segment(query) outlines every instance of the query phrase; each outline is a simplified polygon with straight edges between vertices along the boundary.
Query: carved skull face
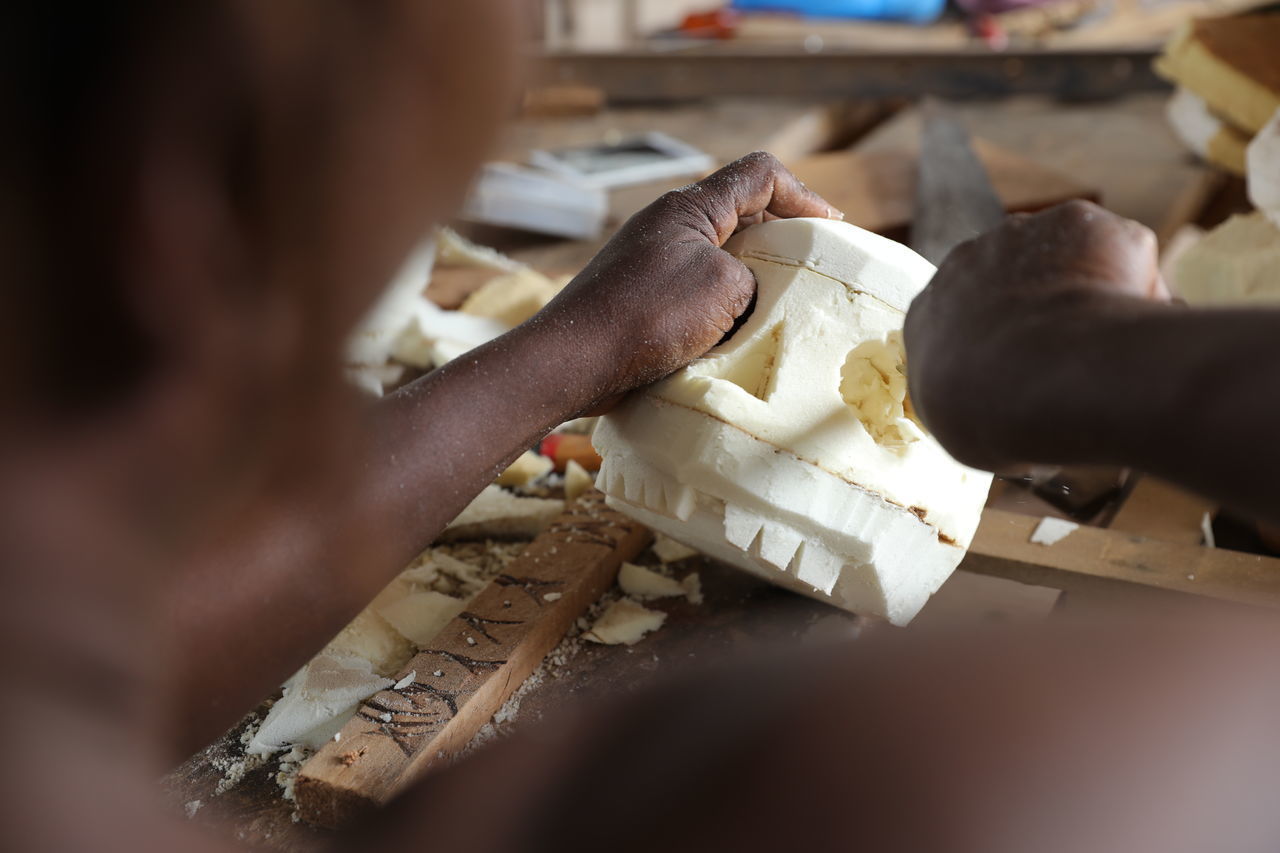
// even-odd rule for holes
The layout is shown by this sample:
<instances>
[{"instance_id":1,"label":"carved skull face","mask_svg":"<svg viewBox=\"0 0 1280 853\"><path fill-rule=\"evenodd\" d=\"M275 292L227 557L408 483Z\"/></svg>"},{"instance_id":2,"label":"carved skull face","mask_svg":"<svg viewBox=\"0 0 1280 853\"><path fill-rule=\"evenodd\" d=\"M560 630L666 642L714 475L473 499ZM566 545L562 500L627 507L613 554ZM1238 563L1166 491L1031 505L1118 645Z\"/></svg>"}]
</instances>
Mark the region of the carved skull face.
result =
<instances>
[{"instance_id":1,"label":"carved skull face","mask_svg":"<svg viewBox=\"0 0 1280 853\"><path fill-rule=\"evenodd\" d=\"M906 247L844 223L806 218L766 223L743 231L725 247L754 271L759 287L755 311L734 337L685 369L630 399L599 424L594 440L604 460L599 483L611 505L686 544L773 581L857 612L883 616L898 624L908 622L960 561L973 535L992 478L954 462L914 419L909 405L901 332L906 306L933 274L933 267Z\"/></svg>"}]
</instances>

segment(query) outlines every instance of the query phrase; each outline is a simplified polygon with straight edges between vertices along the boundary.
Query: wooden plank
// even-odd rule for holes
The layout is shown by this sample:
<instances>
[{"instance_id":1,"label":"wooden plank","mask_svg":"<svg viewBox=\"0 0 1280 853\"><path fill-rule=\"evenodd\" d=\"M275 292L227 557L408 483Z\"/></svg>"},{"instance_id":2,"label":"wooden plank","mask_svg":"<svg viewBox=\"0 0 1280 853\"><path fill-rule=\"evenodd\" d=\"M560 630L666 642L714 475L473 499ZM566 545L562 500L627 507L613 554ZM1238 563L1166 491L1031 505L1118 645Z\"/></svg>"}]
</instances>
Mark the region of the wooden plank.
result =
<instances>
[{"instance_id":1,"label":"wooden plank","mask_svg":"<svg viewBox=\"0 0 1280 853\"><path fill-rule=\"evenodd\" d=\"M1203 543L1202 522L1205 512L1212 513L1216 508L1213 503L1199 496L1154 477L1144 476L1135 486L1109 525L1111 529L1159 540L1197 546Z\"/></svg>"},{"instance_id":2,"label":"wooden plank","mask_svg":"<svg viewBox=\"0 0 1280 853\"><path fill-rule=\"evenodd\" d=\"M796 175L812 189L846 214L846 220L866 229L889 234L905 229L912 221L917 179L917 148L914 142L900 147L864 152L857 150L819 154L797 160L789 164ZM974 138L973 146L1006 210L1013 212L1033 212L1073 198L1097 199L1100 193L1090 186L982 139Z\"/></svg>"},{"instance_id":3,"label":"wooden plank","mask_svg":"<svg viewBox=\"0 0 1280 853\"><path fill-rule=\"evenodd\" d=\"M1058 50L1073 48L1159 47L1188 18L1227 15L1258 6L1258 0L1167 0L1156 5L1146 0L1061 0L1044 6L1020 6L988 16L992 24L1013 38L1015 44ZM807 39L817 38L825 51L958 51L977 41L964 21L944 19L925 26L907 23L815 20L793 16L755 14L745 18L735 33L735 42L801 49Z\"/></svg>"},{"instance_id":4,"label":"wooden plank","mask_svg":"<svg viewBox=\"0 0 1280 853\"><path fill-rule=\"evenodd\" d=\"M1201 527L1204 512L1214 508L1211 504L1190 493L1152 477L1137 474L1137 482L1104 526L1114 530L1158 540L1196 546L1201 545L1203 538ZM1148 587L1132 587L1132 594L1117 595L1115 585L1102 582L1093 589L1076 589L1062 597L1059 606L1063 612L1096 614L1110 610L1139 607L1152 601L1160 602L1160 592Z\"/></svg>"},{"instance_id":5,"label":"wooden plank","mask_svg":"<svg viewBox=\"0 0 1280 853\"><path fill-rule=\"evenodd\" d=\"M977 137L1050 167L1082 185L1100 189L1103 204L1117 213L1148 225L1160 235L1167 235L1169 223L1180 218L1189 198L1196 197L1211 168L1196 161L1169 128L1165 116L1168 94L1135 95L1090 103L1063 103L1041 98L1022 97L998 101L967 101L950 105ZM890 151L914 146L919 135L919 110L905 110L872 131L857 148L863 153Z\"/></svg>"},{"instance_id":6,"label":"wooden plank","mask_svg":"<svg viewBox=\"0 0 1280 853\"><path fill-rule=\"evenodd\" d=\"M527 118L550 118L591 115L597 114L604 108L605 96L603 91L593 86L576 84L556 85L536 86L526 90L524 94L521 115Z\"/></svg>"},{"instance_id":7,"label":"wooden plank","mask_svg":"<svg viewBox=\"0 0 1280 853\"><path fill-rule=\"evenodd\" d=\"M835 105L813 99L763 100L752 97L675 105L609 108L596 115L545 120L525 119L513 123L505 132L496 157L523 163L531 150L592 144L658 130L703 150L721 165L756 150L771 150L784 160L801 157L862 133L887 111L882 105L842 100ZM692 175L669 180L615 189L609 193L609 217L605 235L590 241L555 240L505 229L487 229L468 226L460 229L481 243L495 247L548 275L575 274L597 253L617 226L668 190L687 184L698 176Z\"/></svg>"},{"instance_id":8,"label":"wooden plank","mask_svg":"<svg viewBox=\"0 0 1280 853\"><path fill-rule=\"evenodd\" d=\"M1133 92L1168 91L1169 86L1150 66L1158 48L1153 45L1057 50L1013 48L995 52L984 46L924 52L908 49L805 52L801 49L743 45L731 41L699 43L677 52L644 48L616 51L544 51L535 58L535 71L541 78L600 86L611 103L651 103L739 96L762 98L828 97L884 98L917 97L926 94L947 98L995 98L1029 94L1042 94L1072 100L1107 98Z\"/></svg>"},{"instance_id":9,"label":"wooden plank","mask_svg":"<svg viewBox=\"0 0 1280 853\"><path fill-rule=\"evenodd\" d=\"M482 287L492 279L504 273L498 270L474 267L458 267L440 266L432 270L431 277L425 292L426 297L440 307L451 310L457 310L471 294Z\"/></svg>"},{"instance_id":10,"label":"wooden plank","mask_svg":"<svg viewBox=\"0 0 1280 853\"><path fill-rule=\"evenodd\" d=\"M1082 526L1051 547L1031 543L1029 539L1040 519L1020 514L987 509L970 551L960 567L968 571L1062 589L1097 589L1101 580L1119 588L1128 585L1207 597L1230 602L1272 607L1280 606L1280 559L1233 551L1156 540L1110 529Z\"/></svg>"},{"instance_id":11,"label":"wooden plank","mask_svg":"<svg viewBox=\"0 0 1280 853\"><path fill-rule=\"evenodd\" d=\"M757 149L781 146L783 155L802 156L831 145L833 137L845 133L847 125L863 122L869 109L873 119L880 114L875 108L851 104L844 98L837 107L816 97L768 101L753 97L661 106L610 107L595 115L567 117L552 120L523 118L505 128L495 158L523 163L530 150L589 145L659 130L707 152L717 163L726 163Z\"/></svg>"},{"instance_id":12,"label":"wooden plank","mask_svg":"<svg viewBox=\"0 0 1280 853\"><path fill-rule=\"evenodd\" d=\"M593 490L577 500L498 577L436 638L436 647L419 653L398 676L416 675L406 687L382 691L369 699L341 732L340 740L328 744L303 766L294 789L301 818L329 828L344 825L388 800L439 761L461 750L558 643L576 619L613 583L620 564L638 554L651 540L651 533L641 525L605 507L602 493Z\"/></svg>"}]
</instances>

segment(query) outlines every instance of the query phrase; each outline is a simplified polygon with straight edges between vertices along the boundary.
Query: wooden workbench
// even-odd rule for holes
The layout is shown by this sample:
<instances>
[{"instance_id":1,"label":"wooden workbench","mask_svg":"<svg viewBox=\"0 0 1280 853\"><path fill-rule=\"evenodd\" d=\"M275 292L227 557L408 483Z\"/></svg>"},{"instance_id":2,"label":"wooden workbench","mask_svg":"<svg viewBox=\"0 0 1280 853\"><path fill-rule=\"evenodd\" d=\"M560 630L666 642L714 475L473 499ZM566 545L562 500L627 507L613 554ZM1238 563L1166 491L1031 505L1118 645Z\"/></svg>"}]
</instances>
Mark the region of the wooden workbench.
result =
<instances>
[{"instance_id":1,"label":"wooden workbench","mask_svg":"<svg viewBox=\"0 0 1280 853\"><path fill-rule=\"evenodd\" d=\"M1179 220L1189 218L1216 184L1213 174L1187 156L1165 127L1162 96L1142 95L1105 103L1061 105L1034 98L962 105L961 114L976 135L1102 190L1102 202L1168 236ZM749 649L855 632L864 624L823 604L781 591L747 575L694 558L679 569L700 572L706 597L703 604L663 603L670 617L662 629L634 647L578 645L564 662L524 692L506 727L524 725L589 696L636 689L653 678L689 666L700 666ZM821 105L734 101L669 109L611 111L580 119L523 121L510 131L503 150L511 157L526 149L594 140L610 131L662 130L701 147L723 162L758 148L783 147L784 159L800 158L839 136L858 135L857 122L884 115L880 107L845 107L833 113ZM235 732L181 769L172 784L175 808L200 800L196 821L231 823L240 839L283 849L297 849L315 839L314 831L291 821L292 805L283 801L273 780L275 763L249 771L239 785L216 797L212 791L224 774L213 763L234 748ZM923 622L1039 618L1055 605L1057 591L976 577L962 572L947 584L926 613ZM594 254L602 241L572 243L485 230L481 237L537 268L554 273L575 272ZM884 151L911 144L914 120L908 111L883 124L859 143L861 152ZM612 206L614 226L676 182L633 188L615 195ZM1025 498L1025 511L1036 514L1052 510Z\"/></svg>"},{"instance_id":2,"label":"wooden workbench","mask_svg":"<svg viewBox=\"0 0 1280 853\"><path fill-rule=\"evenodd\" d=\"M1062 104L1038 96L954 104L973 135L1101 190L1102 202L1114 211L1148 225L1164 239L1196 213L1221 181L1220 174L1195 160L1169 130L1164 115L1167 94L1139 94L1106 102ZM501 151L511 158L528 149L578 143L613 132L626 133L646 128L665 131L705 149L722 163L760 148L771 149L789 163L824 147L824 134L854 136L886 111L869 107L845 106L824 128L825 107L787 102L731 100L710 105L687 105L670 109L642 108L608 111L597 116L568 120L534 120L517 123ZM580 270L605 241L549 241L509 232L482 230L477 234L522 260L551 274ZM912 110L905 110L874 128L854 146L854 151L870 153L913 146L919 126ZM610 206L613 227L665 191L684 182L668 181L614 192Z\"/></svg>"}]
</instances>

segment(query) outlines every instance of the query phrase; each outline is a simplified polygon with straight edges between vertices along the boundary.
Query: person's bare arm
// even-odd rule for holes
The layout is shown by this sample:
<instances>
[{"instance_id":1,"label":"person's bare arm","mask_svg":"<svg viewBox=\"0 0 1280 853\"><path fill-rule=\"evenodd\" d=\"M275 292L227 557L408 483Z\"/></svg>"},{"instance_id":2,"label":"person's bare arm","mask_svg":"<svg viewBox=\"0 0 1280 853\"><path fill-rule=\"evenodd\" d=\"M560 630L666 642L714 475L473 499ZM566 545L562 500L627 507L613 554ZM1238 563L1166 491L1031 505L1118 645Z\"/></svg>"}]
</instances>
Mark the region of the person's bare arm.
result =
<instances>
[{"instance_id":1,"label":"person's bare arm","mask_svg":"<svg viewBox=\"0 0 1280 853\"><path fill-rule=\"evenodd\" d=\"M185 749L197 746L231 723L323 645L516 456L558 424L671 372L715 346L751 301L755 283L748 269L718 247L739 227L763 217L830 216L831 208L792 177L772 156L759 154L742 159L692 187L668 194L634 217L562 294L529 322L390 396L375 408L366 462L346 493L280 500L280 509L222 551L223 559L182 583L168 617L180 640L174 646L177 740Z\"/></svg>"},{"instance_id":2,"label":"person's bare arm","mask_svg":"<svg viewBox=\"0 0 1280 853\"><path fill-rule=\"evenodd\" d=\"M952 252L908 313L906 339L912 399L923 420L951 453L965 463L994 471L1026 463L1100 463L1132 466L1163 477L1262 518L1280 520L1280 456L1273 447L1280 430L1280 309L1197 310L1170 303L1158 273L1154 235L1143 227L1081 201L1009 222Z\"/></svg>"}]
</instances>

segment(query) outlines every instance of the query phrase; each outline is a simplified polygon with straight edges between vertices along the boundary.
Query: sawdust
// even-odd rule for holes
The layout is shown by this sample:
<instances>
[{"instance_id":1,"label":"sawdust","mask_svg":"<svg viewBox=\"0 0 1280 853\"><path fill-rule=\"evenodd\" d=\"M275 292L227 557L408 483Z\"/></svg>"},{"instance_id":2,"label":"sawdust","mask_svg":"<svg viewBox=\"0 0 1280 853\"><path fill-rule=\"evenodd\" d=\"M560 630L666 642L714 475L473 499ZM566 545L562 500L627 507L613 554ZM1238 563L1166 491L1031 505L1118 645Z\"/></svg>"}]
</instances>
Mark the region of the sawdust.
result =
<instances>
[{"instance_id":1,"label":"sawdust","mask_svg":"<svg viewBox=\"0 0 1280 853\"><path fill-rule=\"evenodd\" d=\"M569 665L585 647L584 633L604 609L620 597L620 593L615 587L608 591L579 618L556 647L544 658L542 662L495 713L489 722L479 729L467 746L457 754L455 760L460 760L485 744L509 736L514 730L514 724L520 713L522 700L550 680L555 680L570 674Z\"/></svg>"},{"instance_id":2,"label":"sawdust","mask_svg":"<svg viewBox=\"0 0 1280 853\"><path fill-rule=\"evenodd\" d=\"M305 763L314 753L311 749L301 746L294 746L290 751L282 755L279 760L278 770L274 778L276 783L280 788L284 799L291 802L295 800L294 788L298 774Z\"/></svg>"},{"instance_id":3,"label":"sawdust","mask_svg":"<svg viewBox=\"0 0 1280 853\"><path fill-rule=\"evenodd\" d=\"M267 756L247 754L247 747L257 733L266 714L261 711L256 711L246 716L239 726L240 734L234 741L216 743L208 752L208 763L222 774L214 789L214 796L219 796L236 787L248 773L264 765L267 760Z\"/></svg>"},{"instance_id":4,"label":"sawdust","mask_svg":"<svg viewBox=\"0 0 1280 853\"><path fill-rule=\"evenodd\" d=\"M357 749L348 750L340 755L339 760L342 765L348 767L353 766L357 760L365 755L368 747L362 746Z\"/></svg>"}]
</instances>

